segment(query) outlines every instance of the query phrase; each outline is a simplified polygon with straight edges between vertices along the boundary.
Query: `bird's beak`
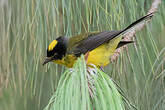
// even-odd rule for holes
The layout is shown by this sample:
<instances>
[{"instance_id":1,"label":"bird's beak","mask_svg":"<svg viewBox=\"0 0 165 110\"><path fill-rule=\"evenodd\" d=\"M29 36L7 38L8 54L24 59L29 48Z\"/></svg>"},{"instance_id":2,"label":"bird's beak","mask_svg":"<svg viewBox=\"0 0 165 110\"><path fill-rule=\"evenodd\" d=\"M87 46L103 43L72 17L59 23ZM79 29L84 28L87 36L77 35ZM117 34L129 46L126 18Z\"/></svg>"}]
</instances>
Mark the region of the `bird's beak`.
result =
<instances>
[{"instance_id":1,"label":"bird's beak","mask_svg":"<svg viewBox=\"0 0 165 110\"><path fill-rule=\"evenodd\" d=\"M44 63L43 61L43 65L44 65L49 62L52 61L52 58L46 57Z\"/></svg>"}]
</instances>

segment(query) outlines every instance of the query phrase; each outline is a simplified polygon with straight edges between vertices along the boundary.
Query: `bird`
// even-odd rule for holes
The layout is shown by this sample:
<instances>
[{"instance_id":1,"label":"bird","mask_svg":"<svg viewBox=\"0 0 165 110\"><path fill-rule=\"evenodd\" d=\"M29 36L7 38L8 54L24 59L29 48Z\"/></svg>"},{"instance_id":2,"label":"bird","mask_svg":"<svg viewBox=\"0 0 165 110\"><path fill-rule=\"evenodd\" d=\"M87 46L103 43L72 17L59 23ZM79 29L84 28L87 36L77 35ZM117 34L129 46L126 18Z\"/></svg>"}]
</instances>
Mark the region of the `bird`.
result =
<instances>
[{"instance_id":1,"label":"bird","mask_svg":"<svg viewBox=\"0 0 165 110\"><path fill-rule=\"evenodd\" d=\"M87 56L86 63L88 65L92 64L96 66L97 67L103 67L107 66L110 62L110 59L113 54L114 54L116 49L128 44L132 43L134 41L122 41L123 37L123 35L135 28L139 25L152 18L153 14L154 13L149 13L151 14L148 14L135 21L125 28L121 30L104 31L98 32L100 31L88 32L84 33L73 36L72 37L60 36L54 40L50 43L47 49L47 54L45 59L43 63L43 65L47 64L48 62L52 62L71 68L73 67L77 59L78 58L82 55L83 55Z\"/></svg>"}]
</instances>

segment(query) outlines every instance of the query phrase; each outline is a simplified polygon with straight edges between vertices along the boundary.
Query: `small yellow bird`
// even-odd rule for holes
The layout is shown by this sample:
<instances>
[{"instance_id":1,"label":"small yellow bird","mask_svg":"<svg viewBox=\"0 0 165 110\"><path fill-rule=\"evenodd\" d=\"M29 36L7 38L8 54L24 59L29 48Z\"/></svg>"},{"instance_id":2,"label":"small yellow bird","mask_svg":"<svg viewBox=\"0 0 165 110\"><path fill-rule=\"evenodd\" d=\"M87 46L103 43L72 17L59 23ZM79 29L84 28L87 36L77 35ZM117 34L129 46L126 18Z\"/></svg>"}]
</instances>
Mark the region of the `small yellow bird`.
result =
<instances>
[{"instance_id":1,"label":"small yellow bird","mask_svg":"<svg viewBox=\"0 0 165 110\"><path fill-rule=\"evenodd\" d=\"M121 41L123 37L122 35L134 28L138 25L149 19L153 16L153 13L151 13L141 18L134 22L123 30L116 31L112 31L94 32L89 32L84 34L80 34L69 38L67 37L61 36L57 38L58 39L52 41L48 47L47 52L47 56L43 64L43 65L47 63L52 61L58 64L60 64L70 68L72 68L74 64L78 57L80 57L83 53L84 55L88 54L87 57L87 65L92 64L93 64L98 67L103 67L110 63L110 58L114 53L116 49L122 46L132 42L133 41Z\"/></svg>"}]
</instances>

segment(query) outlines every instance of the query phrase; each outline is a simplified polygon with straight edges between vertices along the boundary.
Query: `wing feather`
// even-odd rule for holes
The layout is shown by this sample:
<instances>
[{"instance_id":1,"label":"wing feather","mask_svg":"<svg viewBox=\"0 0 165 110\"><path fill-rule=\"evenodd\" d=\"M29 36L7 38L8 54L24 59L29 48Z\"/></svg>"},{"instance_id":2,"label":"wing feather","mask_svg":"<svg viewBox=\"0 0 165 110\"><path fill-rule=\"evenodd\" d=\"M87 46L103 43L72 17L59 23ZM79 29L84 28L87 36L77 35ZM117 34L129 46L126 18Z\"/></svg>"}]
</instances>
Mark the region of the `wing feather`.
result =
<instances>
[{"instance_id":1,"label":"wing feather","mask_svg":"<svg viewBox=\"0 0 165 110\"><path fill-rule=\"evenodd\" d=\"M88 53L87 52L92 50L96 48L102 44L106 42L108 42L119 34L120 34L121 31L105 31L92 35L90 35L81 41L81 43L80 43L75 47L73 48L73 52L76 56L80 56L82 54Z\"/></svg>"}]
</instances>

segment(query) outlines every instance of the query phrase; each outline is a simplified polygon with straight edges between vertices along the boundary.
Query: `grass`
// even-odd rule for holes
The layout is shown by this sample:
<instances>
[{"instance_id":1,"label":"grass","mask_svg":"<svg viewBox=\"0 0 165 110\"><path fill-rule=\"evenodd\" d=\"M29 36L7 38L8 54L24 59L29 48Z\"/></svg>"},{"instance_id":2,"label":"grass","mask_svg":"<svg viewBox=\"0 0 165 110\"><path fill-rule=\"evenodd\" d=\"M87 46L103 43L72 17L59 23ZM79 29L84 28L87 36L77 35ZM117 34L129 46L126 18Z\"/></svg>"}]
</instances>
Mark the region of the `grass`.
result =
<instances>
[{"instance_id":1,"label":"grass","mask_svg":"<svg viewBox=\"0 0 165 110\"><path fill-rule=\"evenodd\" d=\"M123 104L121 95L120 95L112 81L105 73L99 70L92 68L88 68L86 71L86 66L83 57L80 58L82 59L78 59L78 60L74 66L74 68L67 70L61 77L56 91L50 100L49 103L44 110L56 110L54 109L61 110L85 110L83 109L92 110L119 110L124 110L124 106Z\"/></svg>"},{"instance_id":2,"label":"grass","mask_svg":"<svg viewBox=\"0 0 165 110\"><path fill-rule=\"evenodd\" d=\"M52 40L61 35L65 35L68 36L90 31L114 30L123 28L138 18L146 14L151 5L152 1L146 0L69 0L16 0L18 1L8 0L8 4L0 8L0 46L1 50L0 55L0 110L37 110L44 109L47 105L50 99L56 90L60 79L66 69L66 68L51 63L44 67L42 66L42 62L45 55L47 46ZM109 65L105 68L105 72L117 82L120 86L129 100L140 110L164 110L165 106L164 88L165 84L164 78L165 72L164 56L165 38L164 36L165 32L165 3L163 0L158 11L153 18L150 24L148 24L146 28L136 34L136 38L135 39L136 45L128 45L128 51L124 51L120 56L117 61ZM131 108L126 103L125 108L126 110Z\"/></svg>"}]
</instances>

